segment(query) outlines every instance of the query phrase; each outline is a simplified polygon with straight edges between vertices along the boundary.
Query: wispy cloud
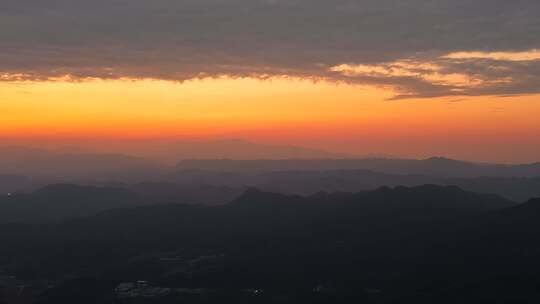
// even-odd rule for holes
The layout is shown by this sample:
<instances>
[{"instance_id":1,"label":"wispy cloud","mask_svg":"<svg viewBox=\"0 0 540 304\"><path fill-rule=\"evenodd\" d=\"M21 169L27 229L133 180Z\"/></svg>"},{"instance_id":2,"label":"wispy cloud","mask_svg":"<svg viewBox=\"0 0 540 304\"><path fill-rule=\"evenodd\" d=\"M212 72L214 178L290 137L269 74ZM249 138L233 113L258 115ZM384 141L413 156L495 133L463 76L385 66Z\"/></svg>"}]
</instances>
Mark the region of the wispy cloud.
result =
<instances>
[{"instance_id":1,"label":"wispy cloud","mask_svg":"<svg viewBox=\"0 0 540 304\"><path fill-rule=\"evenodd\" d=\"M183 0L93 0L3 0L0 12L0 81L46 80L62 77L74 80L89 78L115 79L120 78L151 78L180 81L188 79L220 76L241 77L259 77L288 76L392 87L399 92L397 98L463 95L502 95L540 93L540 2L536 0L410 0L406 1L390 0Z\"/></svg>"},{"instance_id":2,"label":"wispy cloud","mask_svg":"<svg viewBox=\"0 0 540 304\"><path fill-rule=\"evenodd\" d=\"M500 61L533 61L540 60L540 50L532 49L534 50L525 51L503 52L483 52L479 51L467 52L457 52L445 55L443 58L454 59L490 59Z\"/></svg>"}]
</instances>

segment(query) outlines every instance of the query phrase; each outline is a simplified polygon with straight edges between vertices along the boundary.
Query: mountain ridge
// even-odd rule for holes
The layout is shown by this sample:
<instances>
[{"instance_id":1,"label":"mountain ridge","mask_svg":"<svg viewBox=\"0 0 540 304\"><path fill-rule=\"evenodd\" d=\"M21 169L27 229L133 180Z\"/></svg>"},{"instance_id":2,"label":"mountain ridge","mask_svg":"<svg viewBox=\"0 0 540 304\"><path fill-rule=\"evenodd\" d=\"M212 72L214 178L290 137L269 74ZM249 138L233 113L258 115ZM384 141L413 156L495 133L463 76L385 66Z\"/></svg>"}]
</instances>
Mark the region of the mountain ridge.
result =
<instances>
[{"instance_id":1,"label":"mountain ridge","mask_svg":"<svg viewBox=\"0 0 540 304\"><path fill-rule=\"evenodd\" d=\"M540 176L540 163L510 165L502 164L478 163L436 157L424 159L402 159L368 158L328 159L318 159L314 160L302 159L258 160L242 160L224 159L202 160L182 160L176 166L177 170L202 170L228 172L253 172L292 171L357 170L368 170L383 173L392 174L427 175L431 176L464 178L498 176L503 177L533 177Z\"/></svg>"}]
</instances>

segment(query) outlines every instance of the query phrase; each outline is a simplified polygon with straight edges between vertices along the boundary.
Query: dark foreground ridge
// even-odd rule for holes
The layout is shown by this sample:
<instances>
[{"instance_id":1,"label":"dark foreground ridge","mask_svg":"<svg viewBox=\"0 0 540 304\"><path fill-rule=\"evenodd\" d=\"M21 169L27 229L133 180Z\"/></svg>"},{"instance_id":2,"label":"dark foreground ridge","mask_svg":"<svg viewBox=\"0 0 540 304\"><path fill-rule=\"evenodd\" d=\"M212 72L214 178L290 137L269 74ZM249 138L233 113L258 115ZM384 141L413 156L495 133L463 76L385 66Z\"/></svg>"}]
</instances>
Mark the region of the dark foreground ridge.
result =
<instances>
[{"instance_id":1,"label":"dark foreground ridge","mask_svg":"<svg viewBox=\"0 0 540 304\"><path fill-rule=\"evenodd\" d=\"M493 195L476 194L450 186L425 185L417 187L384 188L358 193L321 193L307 197L276 194L250 189L230 204L213 207L173 204L114 209L93 216L46 224L4 224L0 232L2 270L34 286L45 279L51 287L37 297L41 303L138 303L142 302L161 303L220 303L224 301L258 303L347 303L361 301L368 303L518 303L512 300L540 298L534 287L540 284L540 263L537 258L540 252L540 199L535 199L520 205Z\"/></svg>"}]
</instances>

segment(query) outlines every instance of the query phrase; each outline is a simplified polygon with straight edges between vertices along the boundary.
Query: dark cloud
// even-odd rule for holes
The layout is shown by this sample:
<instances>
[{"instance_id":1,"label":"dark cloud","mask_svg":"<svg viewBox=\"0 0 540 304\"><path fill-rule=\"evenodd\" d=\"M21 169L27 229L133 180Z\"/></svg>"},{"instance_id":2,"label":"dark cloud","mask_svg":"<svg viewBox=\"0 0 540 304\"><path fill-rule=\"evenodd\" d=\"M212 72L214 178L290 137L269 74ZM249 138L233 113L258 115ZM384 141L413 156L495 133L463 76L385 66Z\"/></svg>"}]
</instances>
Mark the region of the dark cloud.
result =
<instances>
[{"instance_id":1,"label":"dark cloud","mask_svg":"<svg viewBox=\"0 0 540 304\"><path fill-rule=\"evenodd\" d=\"M441 57L458 51L515 52L540 48L540 1L536 0L311 0L151 0L2 0L0 7L0 79L7 81L26 80L43 80L68 75L74 79L90 77L105 78L151 78L178 80L226 75L236 77L267 77L283 75L395 87L401 93L395 98L457 95L520 94L540 92L540 60L517 61L470 58L458 59ZM341 65L391 66L404 60L416 62L416 66L409 66L406 73L344 73L331 68ZM443 79L455 73L474 81L474 85L466 85ZM419 63L437 64L437 71L423 69Z\"/></svg>"}]
</instances>

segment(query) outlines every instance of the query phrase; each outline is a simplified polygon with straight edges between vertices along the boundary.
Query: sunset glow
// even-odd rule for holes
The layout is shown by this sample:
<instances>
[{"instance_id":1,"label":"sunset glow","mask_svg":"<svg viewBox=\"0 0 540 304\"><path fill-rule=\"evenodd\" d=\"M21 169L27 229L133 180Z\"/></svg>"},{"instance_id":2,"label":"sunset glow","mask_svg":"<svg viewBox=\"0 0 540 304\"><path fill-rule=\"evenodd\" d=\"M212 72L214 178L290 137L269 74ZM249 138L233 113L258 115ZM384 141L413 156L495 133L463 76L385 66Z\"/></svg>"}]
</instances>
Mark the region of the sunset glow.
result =
<instances>
[{"instance_id":1,"label":"sunset glow","mask_svg":"<svg viewBox=\"0 0 540 304\"><path fill-rule=\"evenodd\" d=\"M378 154L412 158L440 156L469 160L512 163L537 161L540 154L540 52L538 2L472 1L459 2L447 0L402 2L391 0L367 1L338 0L334 1L236 0L231 3L211 0L167 1L59 1L52 3L8 0L0 15L0 137L5 145L16 144L39 146L44 142L55 142L72 147L87 147L91 141L210 139L243 139L262 144L292 145L360 156ZM105 149L112 145L95 143L91 145Z\"/></svg>"},{"instance_id":2,"label":"sunset glow","mask_svg":"<svg viewBox=\"0 0 540 304\"><path fill-rule=\"evenodd\" d=\"M382 152L412 157L419 157L445 150L448 155L479 160L484 150L496 147L501 152L492 159L505 162L532 161L540 149L538 116L540 112L538 96L443 98L390 101L393 93L390 89L288 78L278 78L266 80L221 78L187 81L182 83L151 80L132 80L67 82L63 81L7 83L0 84L0 110L2 117L0 133L4 139L25 138L35 141L50 139L112 138L121 139L217 137L244 138L261 142L299 144L320 148L331 146L334 151L363 154ZM511 152L517 145L528 153ZM507 142L514 142L510 150Z\"/></svg>"}]
</instances>

